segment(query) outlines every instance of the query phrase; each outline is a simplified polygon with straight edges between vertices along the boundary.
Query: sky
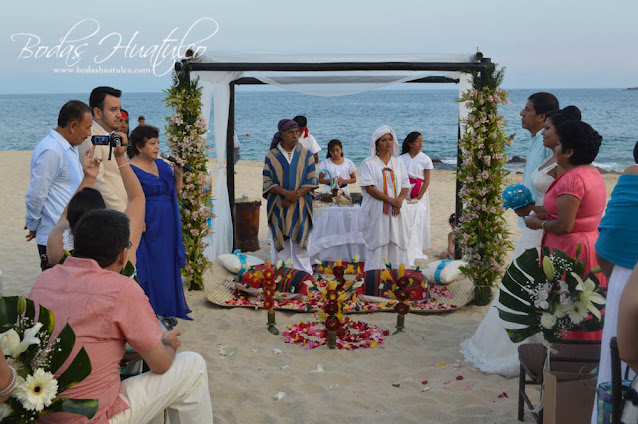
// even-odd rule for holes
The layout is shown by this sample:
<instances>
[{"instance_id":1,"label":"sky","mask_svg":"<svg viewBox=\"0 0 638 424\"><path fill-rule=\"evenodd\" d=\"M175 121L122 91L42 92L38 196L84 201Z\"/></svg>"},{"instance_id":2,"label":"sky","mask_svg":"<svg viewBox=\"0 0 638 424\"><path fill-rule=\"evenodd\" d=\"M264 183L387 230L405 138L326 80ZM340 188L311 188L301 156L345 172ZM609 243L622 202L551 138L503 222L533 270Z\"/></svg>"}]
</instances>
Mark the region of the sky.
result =
<instances>
[{"instance_id":1,"label":"sky","mask_svg":"<svg viewBox=\"0 0 638 424\"><path fill-rule=\"evenodd\" d=\"M158 0L94 2L70 0L59 2L32 0L3 3L3 23L0 27L0 94L84 93L99 85L110 85L128 92L158 92L170 86L172 64L185 50L183 45L193 43L206 55L214 57L215 53L304 54L470 54L478 50L506 69L504 88L621 88L638 86L638 25L634 22L638 12L638 2L623 0L605 3L597 1L457 0L437 1L409 0L324 0L317 2L245 0L198 0L183 2Z\"/></svg>"}]
</instances>

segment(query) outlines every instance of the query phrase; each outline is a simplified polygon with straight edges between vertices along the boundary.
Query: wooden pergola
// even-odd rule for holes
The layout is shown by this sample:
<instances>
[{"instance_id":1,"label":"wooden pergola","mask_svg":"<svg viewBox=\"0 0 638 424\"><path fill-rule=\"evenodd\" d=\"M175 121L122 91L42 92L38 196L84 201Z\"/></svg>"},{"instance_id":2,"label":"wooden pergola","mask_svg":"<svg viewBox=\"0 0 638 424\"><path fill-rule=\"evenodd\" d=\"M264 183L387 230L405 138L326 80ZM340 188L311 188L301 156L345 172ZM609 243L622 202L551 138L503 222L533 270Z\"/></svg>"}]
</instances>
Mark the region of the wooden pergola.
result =
<instances>
[{"instance_id":1,"label":"wooden pergola","mask_svg":"<svg viewBox=\"0 0 638 424\"><path fill-rule=\"evenodd\" d=\"M184 67L185 78L190 82L190 73L203 71L220 72L306 72L355 71L416 71L455 72L463 73L478 72L482 78L486 66L491 63L491 59L483 57L483 53L477 52L470 61L466 62L362 62L322 62L318 63L310 62L224 62L204 63L192 62L187 59L175 63L175 70L179 72ZM234 246L235 201L234 154L233 132L235 116L235 86L240 85L260 85L265 83L254 77L242 77L230 82L230 96L228 120L226 136L226 174L231 217L233 228L233 250ZM452 78L445 76L431 76L408 81L408 83L460 83L459 79ZM456 185L456 219L457 225L462 212L462 205L459 195L461 183L457 176ZM457 239L455 242L455 257L460 260L462 251ZM461 166L462 161L459 148L457 143L457 167ZM459 121L457 138L461 137L461 127ZM188 66L183 67L188 62Z\"/></svg>"}]
</instances>

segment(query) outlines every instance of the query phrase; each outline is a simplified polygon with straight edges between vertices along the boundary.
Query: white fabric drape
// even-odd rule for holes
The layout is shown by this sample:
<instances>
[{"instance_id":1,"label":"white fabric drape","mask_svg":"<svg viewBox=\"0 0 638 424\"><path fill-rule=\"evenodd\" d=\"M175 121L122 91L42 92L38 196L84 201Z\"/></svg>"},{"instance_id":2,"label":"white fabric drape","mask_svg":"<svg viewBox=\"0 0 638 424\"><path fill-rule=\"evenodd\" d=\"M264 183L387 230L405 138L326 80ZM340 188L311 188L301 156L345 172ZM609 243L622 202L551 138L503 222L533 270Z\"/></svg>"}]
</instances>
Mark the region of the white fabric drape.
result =
<instances>
[{"instance_id":1,"label":"white fabric drape","mask_svg":"<svg viewBox=\"0 0 638 424\"><path fill-rule=\"evenodd\" d=\"M360 93L396 84L410 81L430 76L448 76L448 73L425 71L403 73L389 72L381 73L377 71L355 71L349 72L341 71L339 72L307 72L299 76L290 76L291 72L254 72L250 74L263 82L283 89L310 95L326 97L349 95Z\"/></svg>"},{"instance_id":2,"label":"white fabric drape","mask_svg":"<svg viewBox=\"0 0 638 424\"><path fill-rule=\"evenodd\" d=\"M233 231L226 176L226 163L225 159L227 131L230 97L230 82L241 77L242 72L193 72L190 78L198 78L202 87L202 115L210 119L211 105L211 98L214 103L214 147L218 161L218 166L212 171L217 173L214 191L213 209L216 217L212 220L212 233L209 238L205 254L210 260L214 260L217 256L231 252L233 240Z\"/></svg>"}]
</instances>

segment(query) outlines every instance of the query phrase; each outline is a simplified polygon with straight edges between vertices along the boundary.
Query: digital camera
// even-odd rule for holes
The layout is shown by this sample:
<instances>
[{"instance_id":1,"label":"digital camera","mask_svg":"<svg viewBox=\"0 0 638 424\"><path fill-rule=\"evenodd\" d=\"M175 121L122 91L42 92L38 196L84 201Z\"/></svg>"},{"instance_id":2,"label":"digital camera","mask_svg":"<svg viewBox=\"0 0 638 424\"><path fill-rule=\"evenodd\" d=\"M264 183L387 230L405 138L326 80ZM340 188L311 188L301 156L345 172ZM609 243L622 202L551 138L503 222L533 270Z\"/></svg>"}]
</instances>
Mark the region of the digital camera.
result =
<instances>
[{"instance_id":1,"label":"digital camera","mask_svg":"<svg viewBox=\"0 0 638 424\"><path fill-rule=\"evenodd\" d=\"M119 145L122 145L122 138L118 133L113 132L108 135L92 135L91 140L93 145L100 145L109 146L113 148Z\"/></svg>"},{"instance_id":2,"label":"digital camera","mask_svg":"<svg viewBox=\"0 0 638 424\"><path fill-rule=\"evenodd\" d=\"M128 146L128 144L122 144L123 139L118 133L112 132L107 135L93 135L91 138L92 144L98 146L109 146L109 153L108 160L111 160L113 148L114 148L120 145L123 146Z\"/></svg>"}]
</instances>

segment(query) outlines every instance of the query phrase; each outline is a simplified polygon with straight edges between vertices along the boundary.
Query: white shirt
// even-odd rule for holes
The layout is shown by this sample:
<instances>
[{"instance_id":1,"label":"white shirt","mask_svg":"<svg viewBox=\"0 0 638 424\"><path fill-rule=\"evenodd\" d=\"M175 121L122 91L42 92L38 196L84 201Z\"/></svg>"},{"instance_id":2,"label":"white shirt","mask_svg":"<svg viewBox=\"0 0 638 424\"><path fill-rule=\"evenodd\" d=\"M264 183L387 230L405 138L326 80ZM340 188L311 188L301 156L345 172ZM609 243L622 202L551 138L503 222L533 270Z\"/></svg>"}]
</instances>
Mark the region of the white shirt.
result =
<instances>
[{"instance_id":1,"label":"white shirt","mask_svg":"<svg viewBox=\"0 0 638 424\"><path fill-rule=\"evenodd\" d=\"M282 148L281 143L278 143L277 145L277 149L281 152L286 159L289 164L291 164L294 153L294 148L292 151L288 152Z\"/></svg>"},{"instance_id":2,"label":"white shirt","mask_svg":"<svg viewBox=\"0 0 638 424\"><path fill-rule=\"evenodd\" d=\"M32 154L30 166L30 184L25 197L27 211L25 217L27 228L32 231L36 231L36 243L42 245L46 245L49 233L60 217L69 201L79 186L84 176L76 145L72 146L63 136L52 128L48 135L39 142Z\"/></svg>"},{"instance_id":3,"label":"white shirt","mask_svg":"<svg viewBox=\"0 0 638 424\"><path fill-rule=\"evenodd\" d=\"M234 147L235 149L239 149L240 147L240 141L236 129L234 129L234 133L233 137Z\"/></svg>"},{"instance_id":4,"label":"white shirt","mask_svg":"<svg viewBox=\"0 0 638 424\"><path fill-rule=\"evenodd\" d=\"M356 167L352 161L346 158L344 158L343 164L335 164L330 158L326 158L319 164L317 173L320 174L322 170L326 170L330 173L329 177L325 172L323 178L330 178L330 176L334 179L335 178L340 177L343 179L350 179L350 175L356 171ZM322 190L324 192L329 192L331 189L331 185L325 184ZM342 189L345 193L350 193L347 186Z\"/></svg>"},{"instance_id":5,"label":"white shirt","mask_svg":"<svg viewBox=\"0 0 638 424\"><path fill-rule=\"evenodd\" d=\"M309 134L308 137L301 137L299 138L299 142L314 155L315 154L322 150L321 148L315 139L312 135L313 134Z\"/></svg>"},{"instance_id":6,"label":"white shirt","mask_svg":"<svg viewBox=\"0 0 638 424\"><path fill-rule=\"evenodd\" d=\"M406 168L409 178L416 178L424 181L424 171L434 169L432 161L428 156L421 152L419 152L413 159L408 152L400 156ZM408 198L411 198L410 193L408 193Z\"/></svg>"}]
</instances>

